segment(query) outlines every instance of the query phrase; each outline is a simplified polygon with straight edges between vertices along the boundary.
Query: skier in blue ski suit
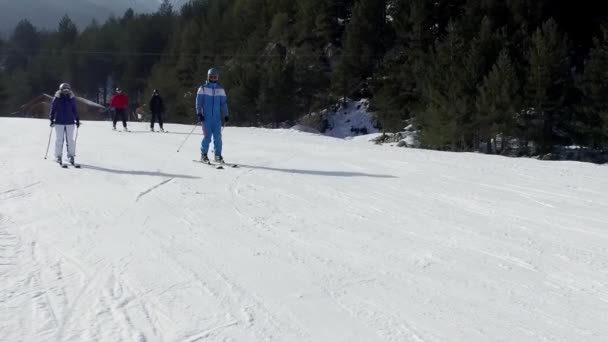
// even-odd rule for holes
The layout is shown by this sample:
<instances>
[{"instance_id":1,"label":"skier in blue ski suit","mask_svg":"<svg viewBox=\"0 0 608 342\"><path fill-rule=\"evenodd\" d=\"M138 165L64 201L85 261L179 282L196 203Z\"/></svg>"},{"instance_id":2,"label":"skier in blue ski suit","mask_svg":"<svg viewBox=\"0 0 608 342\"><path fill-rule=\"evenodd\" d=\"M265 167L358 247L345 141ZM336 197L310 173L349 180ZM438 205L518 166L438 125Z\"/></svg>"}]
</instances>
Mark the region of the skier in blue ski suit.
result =
<instances>
[{"instance_id":1,"label":"skier in blue ski suit","mask_svg":"<svg viewBox=\"0 0 608 342\"><path fill-rule=\"evenodd\" d=\"M196 99L196 111L198 118L202 125L203 129L204 137L201 143L201 161L206 162L210 162L207 156L212 136L214 141L215 159L216 162L223 162L222 151L222 127L224 122L228 122L229 118L226 91L218 84L219 72L215 67L208 70L207 81L199 87Z\"/></svg>"}]
</instances>

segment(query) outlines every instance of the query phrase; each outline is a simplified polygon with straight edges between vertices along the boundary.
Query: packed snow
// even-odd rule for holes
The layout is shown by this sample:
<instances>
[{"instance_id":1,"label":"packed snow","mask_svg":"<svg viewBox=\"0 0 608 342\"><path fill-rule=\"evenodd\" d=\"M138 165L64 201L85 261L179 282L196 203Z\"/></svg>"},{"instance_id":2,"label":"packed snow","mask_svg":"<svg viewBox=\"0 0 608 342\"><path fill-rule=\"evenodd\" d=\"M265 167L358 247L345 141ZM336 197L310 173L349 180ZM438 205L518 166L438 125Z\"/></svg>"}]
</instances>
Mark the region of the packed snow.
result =
<instances>
[{"instance_id":1,"label":"packed snow","mask_svg":"<svg viewBox=\"0 0 608 342\"><path fill-rule=\"evenodd\" d=\"M190 138L180 153L175 152L193 126L165 125L170 133L151 133L144 123L131 123L132 133L112 132L108 122L83 122L78 137L77 159L84 167L64 169L43 158L49 135L48 120L2 118L0 138L0 341L489 341L608 341L608 166L570 162L548 162L472 154L459 154L377 146L362 139L344 140L294 131L228 127L223 131L226 161L239 163L242 167L219 170L191 161L199 157L200 132Z\"/></svg>"}]
</instances>

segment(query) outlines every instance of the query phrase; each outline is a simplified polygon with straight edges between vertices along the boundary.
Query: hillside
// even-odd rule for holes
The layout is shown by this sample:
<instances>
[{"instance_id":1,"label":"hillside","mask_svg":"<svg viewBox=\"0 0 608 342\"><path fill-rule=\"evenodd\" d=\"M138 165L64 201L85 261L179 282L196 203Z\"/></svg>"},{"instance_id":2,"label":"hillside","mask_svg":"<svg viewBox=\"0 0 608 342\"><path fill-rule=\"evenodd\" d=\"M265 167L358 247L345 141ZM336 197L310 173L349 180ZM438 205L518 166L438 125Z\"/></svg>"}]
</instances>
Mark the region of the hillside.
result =
<instances>
[{"instance_id":1,"label":"hillside","mask_svg":"<svg viewBox=\"0 0 608 342\"><path fill-rule=\"evenodd\" d=\"M190 161L198 156L199 135L191 137L181 153L175 151L192 126L166 125L170 134L148 133L144 124L132 124L133 133L112 132L107 122L83 122L78 139L78 157L83 169L63 169L43 158L49 131L47 120L0 119L0 326L0 341L523 341L605 341L608 331L608 167L572 162L554 162L376 146L360 139L344 140L292 131L229 127L224 130L225 159L241 164L241 168L218 170Z\"/></svg>"}]
</instances>

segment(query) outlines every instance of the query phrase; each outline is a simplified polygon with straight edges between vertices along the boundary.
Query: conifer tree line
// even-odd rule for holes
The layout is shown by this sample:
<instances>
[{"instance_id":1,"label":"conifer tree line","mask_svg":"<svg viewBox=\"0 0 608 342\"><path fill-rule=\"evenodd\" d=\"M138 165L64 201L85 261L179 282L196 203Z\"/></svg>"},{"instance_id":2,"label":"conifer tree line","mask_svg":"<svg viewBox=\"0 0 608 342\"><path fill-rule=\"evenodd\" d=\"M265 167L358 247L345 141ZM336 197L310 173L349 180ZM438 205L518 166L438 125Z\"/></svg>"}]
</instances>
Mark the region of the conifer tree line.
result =
<instances>
[{"instance_id":1,"label":"conifer tree line","mask_svg":"<svg viewBox=\"0 0 608 342\"><path fill-rule=\"evenodd\" d=\"M189 123L194 122L193 106L196 89L205 78L207 69L214 66L221 70L220 81L228 92L233 123L240 125L278 125L285 122L295 122L303 115L326 108L344 98L370 98L380 126L391 133L402 130L408 119L414 118L424 147L460 151L484 150L500 153L516 142L524 155L529 145L545 153L558 145L577 145L601 149L608 145L608 21L608 11L600 4L580 4L570 1L524 0L194 0L176 10L166 1L153 14L137 14L131 10L102 23L94 22L79 30L68 16L59 19L55 30L40 30L26 20L21 21L7 38L0 41L0 107L3 113L9 112L38 94L53 91L60 82L70 82L79 95L102 103L108 89L118 85L137 101L145 104L153 89L159 89L167 104L169 122Z\"/></svg>"}]
</instances>

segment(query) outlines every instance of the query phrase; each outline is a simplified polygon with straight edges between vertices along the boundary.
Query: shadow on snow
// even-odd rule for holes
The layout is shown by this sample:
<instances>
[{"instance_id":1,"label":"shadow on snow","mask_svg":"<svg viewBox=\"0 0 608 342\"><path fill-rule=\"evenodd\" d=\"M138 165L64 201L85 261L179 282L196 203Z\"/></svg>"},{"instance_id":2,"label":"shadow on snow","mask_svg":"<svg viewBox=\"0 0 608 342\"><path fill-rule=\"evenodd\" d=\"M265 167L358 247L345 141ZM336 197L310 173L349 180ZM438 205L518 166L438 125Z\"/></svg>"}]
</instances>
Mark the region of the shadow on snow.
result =
<instances>
[{"instance_id":1,"label":"shadow on snow","mask_svg":"<svg viewBox=\"0 0 608 342\"><path fill-rule=\"evenodd\" d=\"M188 175L174 174L159 172L148 171L128 170L122 170L106 168L98 166L93 165L81 164L82 168L99 171L117 174L135 175L140 176L152 176L173 178L190 179L200 179L200 177L192 176Z\"/></svg>"},{"instance_id":2,"label":"shadow on snow","mask_svg":"<svg viewBox=\"0 0 608 342\"><path fill-rule=\"evenodd\" d=\"M324 176L337 177L358 177L381 178L397 178L396 176L388 175L376 174L372 174L359 172L337 171L306 170L288 168L288 169L275 168L271 167L248 165L242 164L238 164L240 167L263 170L306 175Z\"/></svg>"}]
</instances>

